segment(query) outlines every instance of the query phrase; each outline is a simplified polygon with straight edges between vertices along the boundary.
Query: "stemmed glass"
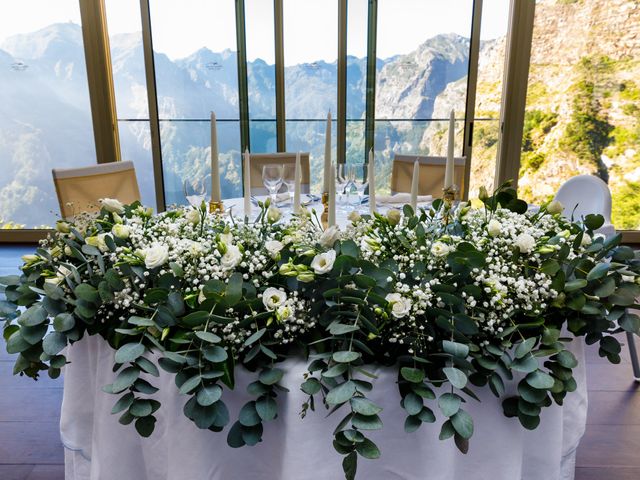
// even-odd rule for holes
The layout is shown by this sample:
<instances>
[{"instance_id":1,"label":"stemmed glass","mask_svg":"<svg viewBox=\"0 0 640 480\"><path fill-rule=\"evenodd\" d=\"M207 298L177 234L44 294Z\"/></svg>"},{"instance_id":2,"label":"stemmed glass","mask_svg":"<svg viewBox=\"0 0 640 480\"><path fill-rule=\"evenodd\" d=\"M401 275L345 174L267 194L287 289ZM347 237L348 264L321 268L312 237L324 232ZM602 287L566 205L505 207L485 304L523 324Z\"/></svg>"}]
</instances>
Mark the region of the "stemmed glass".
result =
<instances>
[{"instance_id":1,"label":"stemmed glass","mask_svg":"<svg viewBox=\"0 0 640 480\"><path fill-rule=\"evenodd\" d=\"M268 164L263 166L262 177L264 185L269 192L271 199L271 203L275 206L277 198L276 196L283 183L284 169L282 164Z\"/></svg>"},{"instance_id":2,"label":"stemmed glass","mask_svg":"<svg viewBox=\"0 0 640 480\"><path fill-rule=\"evenodd\" d=\"M283 182L286 186L289 197L289 203L293 205L293 201L295 186L295 164L283 164Z\"/></svg>"},{"instance_id":3,"label":"stemmed glass","mask_svg":"<svg viewBox=\"0 0 640 480\"><path fill-rule=\"evenodd\" d=\"M349 200L349 195L351 188L351 181L349 169L349 165L345 163L339 163L335 166L337 167L336 190L338 204L342 205L343 210L347 208Z\"/></svg>"},{"instance_id":4,"label":"stemmed glass","mask_svg":"<svg viewBox=\"0 0 640 480\"><path fill-rule=\"evenodd\" d=\"M183 183L183 189L186 200L193 208L201 208L202 204L205 200L208 192L208 188L211 184L211 176L209 175L203 177L197 177L185 179Z\"/></svg>"},{"instance_id":5,"label":"stemmed glass","mask_svg":"<svg viewBox=\"0 0 640 480\"><path fill-rule=\"evenodd\" d=\"M364 193L368 185L368 165L361 163L350 164L350 178L357 192L356 201L351 203L355 205L355 210L359 210L364 198Z\"/></svg>"}]
</instances>

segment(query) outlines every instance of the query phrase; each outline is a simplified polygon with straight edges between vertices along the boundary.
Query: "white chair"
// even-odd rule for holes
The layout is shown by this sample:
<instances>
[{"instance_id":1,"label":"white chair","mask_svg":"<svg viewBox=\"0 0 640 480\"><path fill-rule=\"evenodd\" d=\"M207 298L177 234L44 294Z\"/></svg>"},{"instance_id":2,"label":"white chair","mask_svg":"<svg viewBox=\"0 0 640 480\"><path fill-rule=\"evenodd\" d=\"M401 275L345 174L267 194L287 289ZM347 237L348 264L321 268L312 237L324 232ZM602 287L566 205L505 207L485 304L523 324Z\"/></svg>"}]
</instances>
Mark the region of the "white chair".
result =
<instances>
[{"instance_id":1,"label":"white chair","mask_svg":"<svg viewBox=\"0 0 640 480\"><path fill-rule=\"evenodd\" d=\"M564 204L564 215L575 220L580 220L588 214L600 214L605 218L605 224L598 230L606 235L615 234L615 229L611 223L612 198L608 185L601 179L592 175L579 175L568 180L561 186L554 199ZM634 337L632 333L626 333L634 376L636 381L640 381L640 366Z\"/></svg>"}]
</instances>

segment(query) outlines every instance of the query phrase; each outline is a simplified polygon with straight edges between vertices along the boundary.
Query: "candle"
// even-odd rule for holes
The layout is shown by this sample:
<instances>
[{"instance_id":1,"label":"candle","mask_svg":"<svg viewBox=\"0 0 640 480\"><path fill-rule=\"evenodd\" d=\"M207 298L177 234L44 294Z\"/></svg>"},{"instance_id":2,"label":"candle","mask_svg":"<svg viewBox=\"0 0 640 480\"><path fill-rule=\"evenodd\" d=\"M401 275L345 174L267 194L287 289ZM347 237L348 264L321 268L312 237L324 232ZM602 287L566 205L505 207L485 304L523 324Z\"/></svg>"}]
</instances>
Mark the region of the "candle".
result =
<instances>
[{"instance_id":1,"label":"candle","mask_svg":"<svg viewBox=\"0 0 640 480\"><path fill-rule=\"evenodd\" d=\"M449 124L447 153L444 184L444 188L450 188L454 183L454 161L455 129L455 114L453 110L450 113L450 119Z\"/></svg>"},{"instance_id":2,"label":"candle","mask_svg":"<svg viewBox=\"0 0 640 480\"><path fill-rule=\"evenodd\" d=\"M294 175L295 187L294 186L293 209L293 213L300 213L301 209L300 197L301 195L301 165L300 152L297 152L296 159Z\"/></svg>"},{"instance_id":3,"label":"candle","mask_svg":"<svg viewBox=\"0 0 640 480\"><path fill-rule=\"evenodd\" d=\"M375 173L374 156L373 149L370 149L369 155L368 166L368 177L369 197L369 201L370 213L372 217L376 209L375 186Z\"/></svg>"},{"instance_id":4,"label":"candle","mask_svg":"<svg viewBox=\"0 0 640 480\"><path fill-rule=\"evenodd\" d=\"M415 212L417 209L418 185L419 187L419 171L420 167L418 159L414 163L414 167L413 171L411 191L411 196L410 203L411 201L411 206Z\"/></svg>"},{"instance_id":5,"label":"candle","mask_svg":"<svg viewBox=\"0 0 640 480\"><path fill-rule=\"evenodd\" d=\"M323 192L329 192L330 178L329 172L331 164L331 114L332 113L328 112L326 129L325 140L324 168L324 175ZM335 180L335 174L334 177Z\"/></svg>"},{"instance_id":6,"label":"candle","mask_svg":"<svg viewBox=\"0 0 640 480\"><path fill-rule=\"evenodd\" d=\"M217 136L216 116L214 112L211 112L210 129L211 127L211 180L212 184L211 193L211 202L221 202L220 176L219 165L219 158Z\"/></svg>"},{"instance_id":7,"label":"candle","mask_svg":"<svg viewBox=\"0 0 640 480\"><path fill-rule=\"evenodd\" d=\"M250 150L246 149L244 155L244 213L246 217L251 217L251 196L250 167L250 156L249 151Z\"/></svg>"},{"instance_id":8,"label":"candle","mask_svg":"<svg viewBox=\"0 0 640 480\"><path fill-rule=\"evenodd\" d=\"M328 194L328 226L330 227L336 225L336 189L335 185L336 177L336 166L332 163L329 168L329 172L330 178Z\"/></svg>"}]
</instances>

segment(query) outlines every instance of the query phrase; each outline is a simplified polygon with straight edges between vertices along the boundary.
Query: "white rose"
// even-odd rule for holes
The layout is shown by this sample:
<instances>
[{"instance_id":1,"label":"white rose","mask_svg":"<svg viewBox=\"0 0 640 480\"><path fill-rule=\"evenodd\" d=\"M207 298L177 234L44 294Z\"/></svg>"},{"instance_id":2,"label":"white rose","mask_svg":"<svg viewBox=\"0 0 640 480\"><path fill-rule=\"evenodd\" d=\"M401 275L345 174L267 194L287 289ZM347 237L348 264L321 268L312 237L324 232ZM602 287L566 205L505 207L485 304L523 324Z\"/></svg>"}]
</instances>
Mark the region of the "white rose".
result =
<instances>
[{"instance_id":1,"label":"white rose","mask_svg":"<svg viewBox=\"0 0 640 480\"><path fill-rule=\"evenodd\" d=\"M516 238L515 243L519 249L521 253L527 253L534 249L536 244L534 237L527 233L523 233Z\"/></svg>"},{"instance_id":2,"label":"white rose","mask_svg":"<svg viewBox=\"0 0 640 480\"><path fill-rule=\"evenodd\" d=\"M287 298L286 293L276 288L270 287L264 291L262 299L264 306L270 311L274 311L283 305Z\"/></svg>"},{"instance_id":3,"label":"white rose","mask_svg":"<svg viewBox=\"0 0 640 480\"><path fill-rule=\"evenodd\" d=\"M311 266L316 274L322 274L330 272L333 267L336 257L336 251L332 249L324 253L319 254L314 257L311 263Z\"/></svg>"},{"instance_id":4,"label":"white rose","mask_svg":"<svg viewBox=\"0 0 640 480\"><path fill-rule=\"evenodd\" d=\"M159 267L167 262L169 257L169 248L165 245L158 244L154 244L149 247L141 251L145 262L145 266L149 269L153 269Z\"/></svg>"},{"instance_id":5,"label":"white rose","mask_svg":"<svg viewBox=\"0 0 640 480\"><path fill-rule=\"evenodd\" d=\"M431 245L431 253L437 257L441 257L445 256L451 251L451 247L443 242L437 241Z\"/></svg>"},{"instance_id":6,"label":"white rose","mask_svg":"<svg viewBox=\"0 0 640 480\"><path fill-rule=\"evenodd\" d=\"M564 207L562 203L556 200L552 200L547 206L546 210L551 214L555 214L562 213L564 209Z\"/></svg>"},{"instance_id":7,"label":"white rose","mask_svg":"<svg viewBox=\"0 0 640 480\"><path fill-rule=\"evenodd\" d=\"M356 223L361 220L361 216L356 210L352 211L348 214L348 220L349 220L354 223Z\"/></svg>"},{"instance_id":8,"label":"white rose","mask_svg":"<svg viewBox=\"0 0 640 480\"><path fill-rule=\"evenodd\" d=\"M490 236L495 237L501 234L502 224L498 221L494 219L491 219L487 227L488 232Z\"/></svg>"},{"instance_id":9,"label":"white rose","mask_svg":"<svg viewBox=\"0 0 640 480\"><path fill-rule=\"evenodd\" d=\"M320 237L319 242L321 246L328 248L332 247L335 243L340 237L340 229L336 226L331 226L324 231Z\"/></svg>"},{"instance_id":10,"label":"white rose","mask_svg":"<svg viewBox=\"0 0 640 480\"><path fill-rule=\"evenodd\" d=\"M220 262L222 267L225 269L232 269L239 264L242 259L242 254L240 250L237 246L233 245L227 245L227 249Z\"/></svg>"},{"instance_id":11,"label":"white rose","mask_svg":"<svg viewBox=\"0 0 640 480\"><path fill-rule=\"evenodd\" d=\"M274 223L278 221L282 217L282 213L281 210L274 206L270 206L267 211L267 219L270 223Z\"/></svg>"},{"instance_id":12,"label":"white rose","mask_svg":"<svg viewBox=\"0 0 640 480\"><path fill-rule=\"evenodd\" d=\"M268 253L270 257L274 259L277 258L280 252L284 247L283 243L277 240L270 240L266 242L265 243L265 248Z\"/></svg>"},{"instance_id":13,"label":"white rose","mask_svg":"<svg viewBox=\"0 0 640 480\"><path fill-rule=\"evenodd\" d=\"M397 293L390 293L385 298L391 307L391 312L393 316L397 318L401 318L409 314L412 306L412 303L410 299L405 298L401 295Z\"/></svg>"},{"instance_id":14,"label":"white rose","mask_svg":"<svg viewBox=\"0 0 640 480\"><path fill-rule=\"evenodd\" d=\"M592 243L592 239L590 235L586 233L584 233L582 238L581 245L584 246L590 245Z\"/></svg>"},{"instance_id":15,"label":"white rose","mask_svg":"<svg viewBox=\"0 0 640 480\"><path fill-rule=\"evenodd\" d=\"M117 224L112 227L112 232L114 236L120 239L125 239L129 238L131 229L127 225Z\"/></svg>"},{"instance_id":16,"label":"white rose","mask_svg":"<svg viewBox=\"0 0 640 480\"><path fill-rule=\"evenodd\" d=\"M119 213L124 213L124 205L120 201L116 199L106 198L101 198L100 201L105 209L110 212Z\"/></svg>"},{"instance_id":17,"label":"white rose","mask_svg":"<svg viewBox=\"0 0 640 480\"><path fill-rule=\"evenodd\" d=\"M105 241L106 233L102 233L95 236L88 237L84 240L86 244L96 247L102 252L108 251L108 247Z\"/></svg>"},{"instance_id":18,"label":"white rose","mask_svg":"<svg viewBox=\"0 0 640 480\"><path fill-rule=\"evenodd\" d=\"M195 225L199 223L200 221L200 213L199 211L195 209L190 209L185 215L185 217L187 221Z\"/></svg>"}]
</instances>

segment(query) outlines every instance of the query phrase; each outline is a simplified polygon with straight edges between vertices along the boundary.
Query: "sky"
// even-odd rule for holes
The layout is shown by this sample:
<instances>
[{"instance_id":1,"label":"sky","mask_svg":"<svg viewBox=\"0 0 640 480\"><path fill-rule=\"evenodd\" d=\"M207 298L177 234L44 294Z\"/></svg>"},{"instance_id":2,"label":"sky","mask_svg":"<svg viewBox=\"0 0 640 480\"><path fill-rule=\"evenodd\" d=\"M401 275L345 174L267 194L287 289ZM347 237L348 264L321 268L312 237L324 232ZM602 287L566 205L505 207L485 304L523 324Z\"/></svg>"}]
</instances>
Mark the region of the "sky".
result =
<instances>
[{"instance_id":1,"label":"sky","mask_svg":"<svg viewBox=\"0 0 640 480\"><path fill-rule=\"evenodd\" d=\"M185 57L204 46L214 51L236 48L234 0L150 0L154 48L173 59ZM469 37L473 0L378 0L378 33L377 56L383 58L410 52L427 39L441 33L454 33ZM285 64L290 65L321 60L332 62L337 58L337 0L283 0L284 18ZM80 23L78 0L0 0L0 5L5 4L0 21L0 43L8 36L37 30L53 23L70 21ZM248 60L259 58L274 64L273 0L245 0ZM140 31L139 0L105 0L110 35ZM367 22L367 0L348 0L348 54L360 57L366 56ZM484 40L506 35L509 0L484 0L481 36Z\"/></svg>"}]
</instances>

